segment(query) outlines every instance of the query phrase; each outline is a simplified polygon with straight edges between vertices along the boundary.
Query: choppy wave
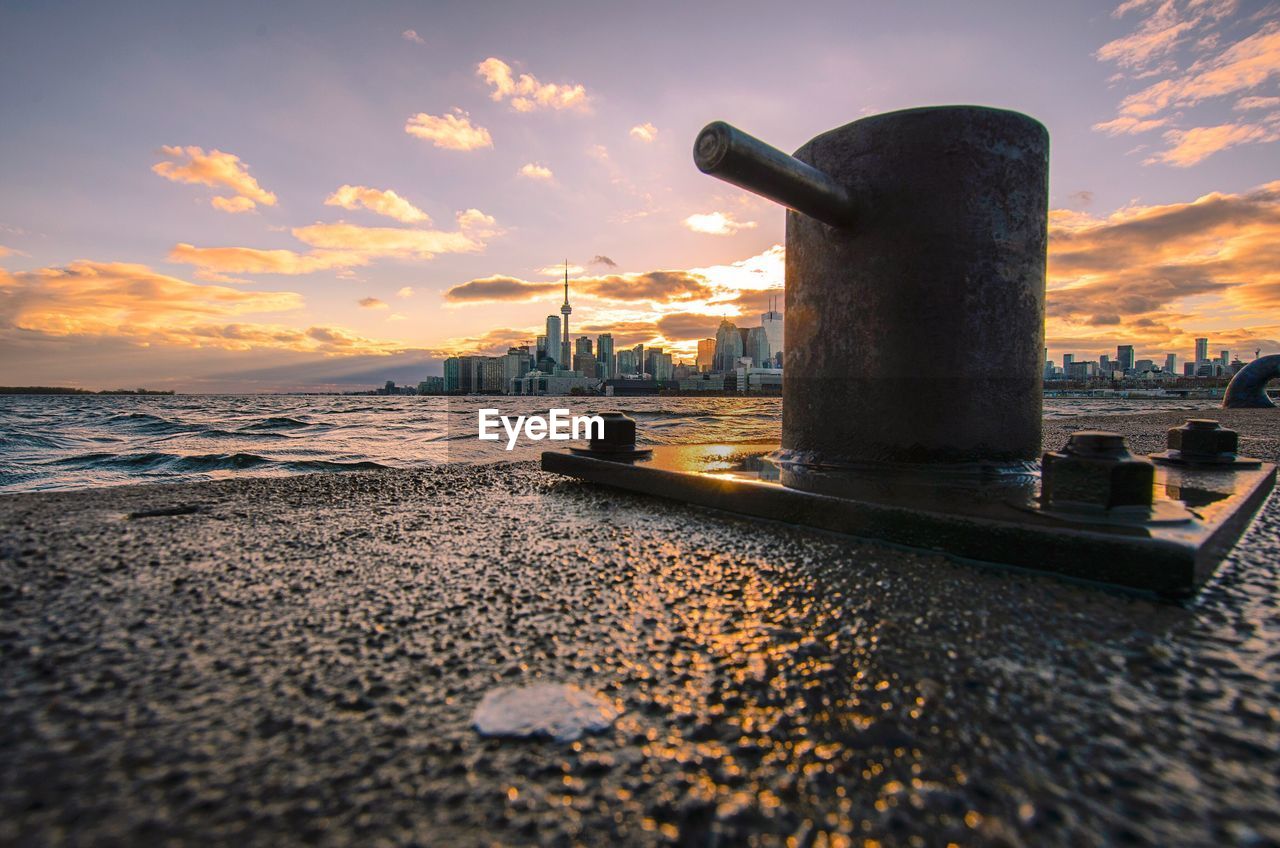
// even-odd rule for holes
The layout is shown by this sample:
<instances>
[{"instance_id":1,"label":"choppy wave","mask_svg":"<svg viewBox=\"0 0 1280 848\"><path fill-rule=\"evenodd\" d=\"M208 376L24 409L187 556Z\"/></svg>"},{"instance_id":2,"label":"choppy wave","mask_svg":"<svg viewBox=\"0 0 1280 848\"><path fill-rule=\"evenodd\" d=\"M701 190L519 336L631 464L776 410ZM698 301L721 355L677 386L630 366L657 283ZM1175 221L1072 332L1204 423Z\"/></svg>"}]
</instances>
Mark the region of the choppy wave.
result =
<instances>
[{"instance_id":1,"label":"choppy wave","mask_svg":"<svg viewBox=\"0 0 1280 848\"><path fill-rule=\"evenodd\" d=\"M78 488L152 481L187 481L233 476L359 471L439 464L535 459L548 443L527 441L508 453L504 443L477 440L477 410L496 406L506 414L546 413L552 406L578 414L618 409L637 419L641 442L655 446L704 442L755 443L774 441L780 437L781 401L769 398L669 397L612 399L588 398L458 398L291 396L4 396L0 398L0 491ZM1203 407L1204 401L1151 401L1143 399L1052 399L1044 404L1047 417Z\"/></svg>"}]
</instances>

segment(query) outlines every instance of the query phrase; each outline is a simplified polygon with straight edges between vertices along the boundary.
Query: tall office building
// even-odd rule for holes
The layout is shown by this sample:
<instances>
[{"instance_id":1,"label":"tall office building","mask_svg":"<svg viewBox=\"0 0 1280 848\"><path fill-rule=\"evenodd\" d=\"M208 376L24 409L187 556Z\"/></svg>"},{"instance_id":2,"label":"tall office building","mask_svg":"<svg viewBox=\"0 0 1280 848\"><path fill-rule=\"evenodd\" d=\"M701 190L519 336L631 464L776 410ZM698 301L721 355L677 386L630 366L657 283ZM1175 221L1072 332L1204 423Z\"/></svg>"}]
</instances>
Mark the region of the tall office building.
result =
<instances>
[{"instance_id":1,"label":"tall office building","mask_svg":"<svg viewBox=\"0 0 1280 848\"><path fill-rule=\"evenodd\" d=\"M609 379L616 375L615 369L613 337L610 333L602 333L597 338L596 350L598 360L601 364L604 378Z\"/></svg>"},{"instance_id":2,"label":"tall office building","mask_svg":"<svg viewBox=\"0 0 1280 848\"><path fill-rule=\"evenodd\" d=\"M1195 341L1195 361L1198 363L1208 361L1208 338L1197 338Z\"/></svg>"},{"instance_id":3,"label":"tall office building","mask_svg":"<svg viewBox=\"0 0 1280 848\"><path fill-rule=\"evenodd\" d=\"M1221 350L1219 357L1219 363L1225 367L1229 365L1230 361L1230 350Z\"/></svg>"},{"instance_id":4,"label":"tall office building","mask_svg":"<svg viewBox=\"0 0 1280 848\"><path fill-rule=\"evenodd\" d=\"M659 347L650 347L645 350L644 367L644 371L652 376L652 378L657 379L657 363L658 359L663 353L663 349Z\"/></svg>"},{"instance_id":5,"label":"tall office building","mask_svg":"<svg viewBox=\"0 0 1280 848\"><path fill-rule=\"evenodd\" d=\"M449 357L443 362L444 378L444 390L447 394L461 391L460 374L460 359L457 357Z\"/></svg>"},{"instance_id":6,"label":"tall office building","mask_svg":"<svg viewBox=\"0 0 1280 848\"><path fill-rule=\"evenodd\" d=\"M634 356L635 356L636 370L634 373L640 374L644 374L645 358L645 350L643 344L638 344L631 349Z\"/></svg>"},{"instance_id":7,"label":"tall office building","mask_svg":"<svg viewBox=\"0 0 1280 848\"><path fill-rule=\"evenodd\" d=\"M1177 356L1173 353L1167 353L1165 359L1163 370L1167 373L1176 374L1177 368Z\"/></svg>"},{"instance_id":8,"label":"tall office building","mask_svg":"<svg viewBox=\"0 0 1280 848\"><path fill-rule=\"evenodd\" d=\"M570 324L569 317L572 311L569 301L568 276L568 263L566 258L565 262L564 285L564 301L560 309L563 319L563 333L561 340L562 361L567 368L571 359L570 340Z\"/></svg>"},{"instance_id":9,"label":"tall office building","mask_svg":"<svg viewBox=\"0 0 1280 848\"><path fill-rule=\"evenodd\" d=\"M1135 358L1133 345L1121 345L1117 347L1117 357L1116 370L1127 372L1133 370Z\"/></svg>"},{"instance_id":10,"label":"tall office building","mask_svg":"<svg viewBox=\"0 0 1280 848\"><path fill-rule=\"evenodd\" d=\"M766 368L770 366L771 349L764 326L748 328L744 347L743 356L750 357L755 368Z\"/></svg>"},{"instance_id":11,"label":"tall office building","mask_svg":"<svg viewBox=\"0 0 1280 848\"><path fill-rule=\"evenodd\" d=\"M738 365L738 359L743 356L743 349L742 338L736 325L724 318L717 329L713 371L728 372L735 371Z\"/></svg>"},{"instance_id":12,"label":"tall office building","mask_svg":"<svg viewBox=\"0 0 1280 848\"><path fill-rule=\"evenodd\" d=\"M784 350L784 323L783 314L776 309L778 297L775 295L771 300L769 310L761 315L761 323L768 341L770 352L775 355Z\"/></svg>"},{"instance_id":13,"label":"tall office building","mask_svg":"<svg viewBox=\"0 0 1280 848\"><path fill-rule=\"evenodd\" d=\"M592 342L590 338L586 336L579 336L575 342L575 355L592 355L593 351Z\"/></svg>"},{"instance_id":14,"label":"tall office building","mask_svg":"<svg viewBox=\"0 0 1280 848\"><path fill-rule=\"evenodd\" d=\"M502 363L502 378L501 391L505 394L510 394L512 380L521 378L535 367L527 346L510 347L505 356L501 357Z\"/></svg>"},{"instance_id":15,"label":"tall office building","mask_svg":"<svg viewBox=\"0 0 1280 848\"><path fill-rule=\"evenodd\" d=\"M535 363L541 360L547 356L547 335L539 335L536 337L535 358Z\"/></svg>"},{"instance_id":16,"label":"tall office building","mask_svg":"<svg viewBox=\"0 0 1280 848\"><path fill-rule=\"evenodd\" d=\"M635 375L638 371L638 367L637 358L634 350L630 349L625 349L618 352L616 356L616 375Z\"/></svg>"},{"instance_id":17,"label":"tall office building","mask_svg":"<svg viewBox=\"0 0 1280 848\"><path fill-rule=\"evenodd\" d=\"M707 372L712 370L714 363L716 340L713 338L698 340L696 363L699 372Z\"/></svg>"},{"instance_id":18,"label":"tall office building","mask_svg":"<svg viewBox=\"0 0 1280 848\"><path fill-rule=\"evenodd\" d=\"M1063 356L1063 365L1062 365L1064 373L1068 372L1071 366L1074 362L1074 354L1066 353Z\"/></svg>"},{"instance_id":19,"label":"tall office building","mask_svg":"<svg viewBox=\"0 0 1280 848\"><path fill-rule=\"evenodd\" d=\"M546 321L546 357L559 363L568 369L569 361L560 359L563 354L561 340L561 318L556 315L548 315Z\"/></svg>"}]
</instances>

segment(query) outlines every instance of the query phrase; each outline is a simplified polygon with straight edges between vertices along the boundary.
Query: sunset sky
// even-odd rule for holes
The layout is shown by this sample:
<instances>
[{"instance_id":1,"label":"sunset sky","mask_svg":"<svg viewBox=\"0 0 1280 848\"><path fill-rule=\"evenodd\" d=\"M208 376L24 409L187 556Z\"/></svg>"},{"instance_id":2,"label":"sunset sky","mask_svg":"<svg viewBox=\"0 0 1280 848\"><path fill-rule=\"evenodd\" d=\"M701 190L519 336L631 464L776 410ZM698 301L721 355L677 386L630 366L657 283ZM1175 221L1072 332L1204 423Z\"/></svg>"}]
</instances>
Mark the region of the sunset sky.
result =
<instances>
[{"instance_id":1,"label":"sunset sky","mask_svg":"<svg viewBox=\"0 0 1280 848\"><path fill-rule=\"evenodd\" d=\"M1016 109L1043 121L1052 136L1049 353L1094 356L1131 342L1141 355L1189 357L1196 335L1245 356L1280 350L1280 4L1263 2L985 3L297 3L71 3L0 0L0 385L150 386L195 391L347 389L441 373L440 360L451 352L498 351L533 336L559 305L561 262L571 263L575 335L611 329L619 347L643 341L687 352L727 314L751 326L782 278L782 209L697 173L689 152L699 127L722 118L788 151L828 129L872 113L922 105L973 103Z\"/></svg>"}]
</instances>

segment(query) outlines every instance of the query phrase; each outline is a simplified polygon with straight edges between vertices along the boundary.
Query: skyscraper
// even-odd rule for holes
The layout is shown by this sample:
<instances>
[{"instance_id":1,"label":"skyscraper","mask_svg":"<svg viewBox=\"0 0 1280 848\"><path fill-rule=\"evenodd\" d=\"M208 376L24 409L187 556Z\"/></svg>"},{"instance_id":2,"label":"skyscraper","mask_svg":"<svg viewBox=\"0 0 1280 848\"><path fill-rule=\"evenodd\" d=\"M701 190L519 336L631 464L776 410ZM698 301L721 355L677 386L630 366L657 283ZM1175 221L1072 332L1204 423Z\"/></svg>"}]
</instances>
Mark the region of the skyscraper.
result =
<instances>
[{"instance_id":1,"label":"skyscraper","mask_svg":"<svg viewBox=\"0 0 1280 848\"><path fill-rule=\"evenodd\" d=\"M570 341L570 324L569 317L572 311L568 296L568 263L566 258L565 262L564 285L564 301L560 310L563 317L563 334L561 338L562 362L567 368L571 360Z\"/></svg>"},{"instance_id":2,"label":"skyscraper","mask_svg":"<svg viewBox=\"0 0 1280 848\"><path fill-rule=\"evenodd\" d=\"M592 355L593 352L591 339L586 336L579 336L575 342L575 355Z\"/></svg>"},{"instance_id":3,"label":"skyscraper","mask_svg":"<svg viewBox=\"0 0 1280 848\"><path fill-rule=\"evenodd\" d=\"M777 295L771 298L769 310L761 315L761 323L768 341L769 348L772 354L776 355L784 350L784 325L783 314L776 309Z\"/></svg>"},{"instance_id":4,"label":"skyscraper","mask_svg":"<svg viewBox=\"0 0 1280 848\"><path fill-rule=\"evenodd\" d=\"M743 352L742 337L736 325L731 322L726 318L722 320L717 330L713 371L722 372L734 371Z\"/></svg>"},{"instance_id":5,"label":"skyscraper","mask_svg":"<svg viewBox=\"0 0 1280 848\"><path fill-rule=\"evenodd\" d=\"M634 350L630 349L625 349L618 352L616 356L616 375L632 375L638 372L637 358Z\"/></svg>"},{"instance_id":6,"label":"skyscraper","mask_svg":"<svg viewBox=\"0 0 1280 848\"><path fill-rule=\"evenodd\" d=\"M546 354L547 358L555 361L567 368L569 364L568 360L560 358L566 355L566 351L562 350L561 335L561 318L556 315L548 315L546 321Z\"/></svg>"},{"instance_id":7,"label":"skyscraper","mask_svg":"<svg viewBox=\"0 0 1280 848\"><path fill-rule=\"evenodd\" d=\"M767 368L770 364L771 351L766 329L762 326L749 328L747 332L743 355L751 358L754 366L758 368Z\"/></svg>"},{"instance_id":8,"label":"skyscraper","mask_svg":"<svg viewBox=\"0 0 1280 848\"><path fill-rule=\"evenodd\" d=\"M447 393L453 393L461 390L460 374L460 359L457 357L449 357L443 362L444 382L444 391Z\"/></svg>"},{"instance_id":9,"label":"skyscraper","mask_svg":"<svg viewBox=\"0 0 1280 848\"><path fill-rule=\"evenodd\" d=\"M1177 368L1177 356L1173 353L1167 353L1163 369L1167 373L1176 374Z\"/></svg>"},{"instance_id":10,"label":"skyscraper","mask_svg":"<svg viewBox=\"0 0 1280 848\"><path fill-rule=\"evenodd\" d=\"M1062 365L1064 373L1067 372L1074 361L1074 354L1068 353L1064 353L1063 356L1063 365Z\"/></svg>"},{"instance_id":11,"label":"skyscraper","mask_svg":"<svg viewBox=\"0 0 1280 848\"><path fill-rule=\"evenodd\" d=\"M704 372L713 370L714 363L716 340L713 338L707 338L698 341L697 350L696 364L699 371Z\"/></svg>"},{"instance_id":12,"label":"skyscraper","mask_svg":"<svg viewBox=\"0 0 1280 848\"><path fill-rule=\"evenodd\" d=\"M638 344L631 349L635 358L636 368L634 373L643 374L645 365L645 350L643 344Z\"/></svg>"},{"instance_id":13,"label":"skyscraper","mask_svg":"<svg viewBox=\"0 0 1280 848\"><path fill-rule=\"evenodd\" d=\"M1117 357L1116 370L1127 372L1133 370L1135 358L1133 345L1121 345L1117 347Z\"/></svg>"},{"instance_id":14,"label":"skyscraper","mask_svg":"<svg viewBox=\"0 0 1280 848\"><path fill-rule=\"evenodd\" d=\"M610 379L616 375L614 356L613 336L609 333L602 333L597 338L597 359L601 364L603 372L602 376L606 379Z\"/></svg>"},{"instance_id":15,"label":"skyscraper","mask_svg":"<svg viewBox=\"0 0 1280 848\"><path fill-rule=\"evenodd\" d=\"M546 335L538 335L536 338L535 359L535 363L547 356L547 339Z\"/></svg>"},{"instance_id":16,"label":"skyscraper","mask_svg":"<svg viewBox=\"0 0 1280 848\"><path fill-rule=\"evenodd\" d=\"M1208 338L1195 338L1195 361L1198 363L1208 361Z\"/></svg>"}]
</instances>

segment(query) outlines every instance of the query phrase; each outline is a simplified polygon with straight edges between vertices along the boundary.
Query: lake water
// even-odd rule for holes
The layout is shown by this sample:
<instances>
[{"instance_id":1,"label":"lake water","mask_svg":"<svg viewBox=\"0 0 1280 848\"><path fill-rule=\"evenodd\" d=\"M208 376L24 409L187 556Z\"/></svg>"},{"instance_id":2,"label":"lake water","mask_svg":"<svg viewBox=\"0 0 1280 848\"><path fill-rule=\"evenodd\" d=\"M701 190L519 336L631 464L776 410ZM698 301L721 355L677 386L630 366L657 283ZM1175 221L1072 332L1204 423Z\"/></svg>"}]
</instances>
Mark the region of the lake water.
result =
<instances>
[{"instance_id":1,"label":"lake water","mask_svg":"<svg viewBox=\"0 0 1280 848\"><path fill-rule=\"evenodd\" d=\"M643 444L776 441L780 436L781 401L776 398L664 397L612 399L565 398L318 396L178 396L0 396L0 492L81 488L142 482L214 479L238 475L276 475L535 458L549 443L523 443L509 453L501 443L476 439L477 411L483 407L497 407L505 414L545 413L552 405L578 414L619 409L636 418ZM1123 399L1046 399L1046 417L1055 417L1206 408L1212 400Z\"/></svg>"}]
</instances>

